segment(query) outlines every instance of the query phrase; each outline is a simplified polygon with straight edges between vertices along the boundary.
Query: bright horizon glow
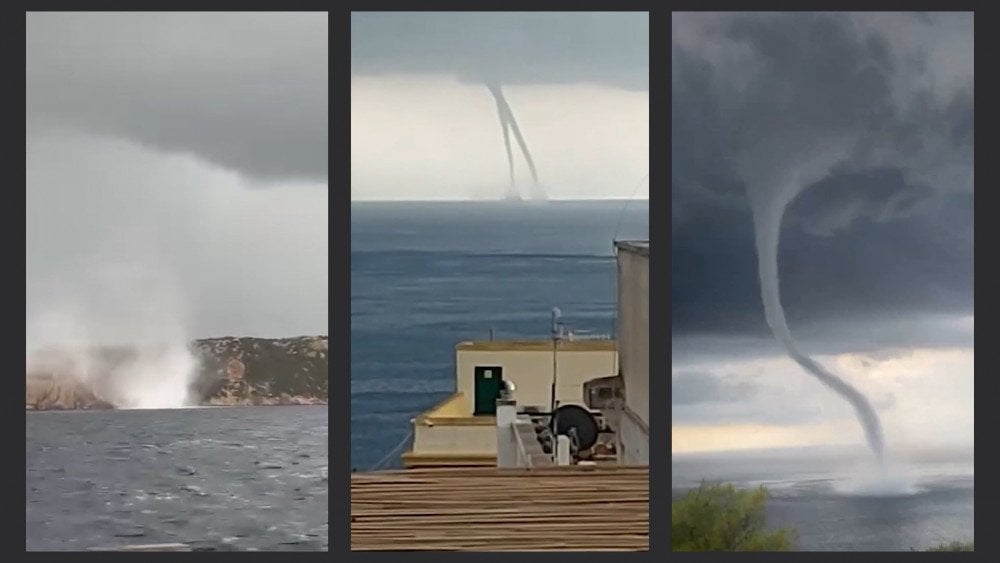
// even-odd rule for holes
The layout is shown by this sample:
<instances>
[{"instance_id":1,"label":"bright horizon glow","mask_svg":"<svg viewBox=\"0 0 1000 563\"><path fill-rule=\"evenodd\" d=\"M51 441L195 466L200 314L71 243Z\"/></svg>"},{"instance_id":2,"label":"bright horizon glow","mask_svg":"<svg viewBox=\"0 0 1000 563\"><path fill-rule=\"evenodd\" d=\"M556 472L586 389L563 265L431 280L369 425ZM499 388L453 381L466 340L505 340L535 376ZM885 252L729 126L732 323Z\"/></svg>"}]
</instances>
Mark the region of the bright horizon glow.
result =
<instances>
[{"instance_id":1,"label":"bright horizon glow","mask_svg":"<svg viewBox=\"0 0 1000 563\"><path fill-rule=\"evenodd\" d=\"M813 446L845 446L858 444L853 435L844 436L842 429L842 421L792 426L769 424L673 425L671 430L671 454L677 454L755 450Z\"/></svg>"},{"instance_id":2,"label":"bright horizon glow","mask_svg":"<svg viewBox=\"0 0 1000 563\"><path fill-rule=\"evenodd\" d=\"M508 164L495 102L487 88L445 76L388 75L351 77L351 201L484 201L504 199L510 186ZM585 84L552 85L504 86L504 91L537 167L540 187L551 200L649 199L648 92ZM523 158L515 151L515 175L519 193L528 201L531 180Z\"/></svg>"},{"instance_id":3,"label":"bright horizon glow","mask_svg":"<svg viewBox=\"0 0 1000 563\"><path fill-rule=\"evenodd\" d=\"M684 371L722 375L753 385L757 392L730 400L672 406L672 454L695 453L816 446L864 445L863 433L849 405L784 356L740 360L706 361L672 368L674 373ZM974 446L974 350L970 347L897 349L881 354L859 354L817 355L816 359L859 388L871 400L883 422L887 451L926 446ZM777 412L784 412L785 420L766 420Z\"/></svg>"}]
</instances>

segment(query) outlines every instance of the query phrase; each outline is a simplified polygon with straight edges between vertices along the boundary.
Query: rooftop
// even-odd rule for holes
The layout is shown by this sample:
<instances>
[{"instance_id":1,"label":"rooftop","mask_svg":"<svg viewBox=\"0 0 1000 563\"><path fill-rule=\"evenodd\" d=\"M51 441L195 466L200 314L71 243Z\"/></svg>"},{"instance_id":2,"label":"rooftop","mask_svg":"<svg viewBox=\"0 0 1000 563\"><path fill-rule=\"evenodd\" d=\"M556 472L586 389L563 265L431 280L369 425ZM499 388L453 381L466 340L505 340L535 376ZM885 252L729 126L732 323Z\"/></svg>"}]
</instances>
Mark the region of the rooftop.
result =
<instances>
[{"instance_id":1,"label":"rooftop","mask_svg":"<svg viewBox=\"0 0 1000 563\"><path fill-rule=\"evenodd\" d=\"M466 341L456 344L456 350L463 351L552 351L552 339L540 339L538 340L506 340ZM573 340L564 339L559 341L558 351L616 351L616 341L609 339L595 339Z\"/></svg>"},{"instance_id":2,"label":"rooftop","mask_svg":"<svg viewBox=\"0 0 1000 563\"><path fill-rule=\"evenodd\" d=\"M351 550L545 551L647 551L649 539L648 468L612 466L583 468L574 466L510 470L491 468L419 469L353 474L351 481Z\"/></svg>"},{"instance_id":3,"label":"rooftop","mask_svg":"<svg viewBox=\"0 0 1000 563\"><path fill-rule=\"evenodd\" d=\"M616 249L636 253L648 257L649 251L649 240L644 240L636 241L615 241L614 245Z\"/></svg>"},{"instance_id":4,"label":"rooftop","mask_svg":"<svg viewBox=\"0 0 1000 563\"><path fill-rule=\"evenodd\" d=\"M471 416L472 406L468 398L462 392L455 392L447 398L418 416L413 420L418 424L422 424L462 426L495 426L496 421L494 416Z\"/></svg>"},{"instance_id":5,"label":"rooftop","mask_svg":"<svg viewBox=\"0 0 1000 563\"><path fill-rule=\"evenodd\" d=\"M468 413L471 409L469 402L462 393L456 392L427 411L426 410L424 416L443 418L463 418L468 416Z\"/></svg>"}]
</instances>

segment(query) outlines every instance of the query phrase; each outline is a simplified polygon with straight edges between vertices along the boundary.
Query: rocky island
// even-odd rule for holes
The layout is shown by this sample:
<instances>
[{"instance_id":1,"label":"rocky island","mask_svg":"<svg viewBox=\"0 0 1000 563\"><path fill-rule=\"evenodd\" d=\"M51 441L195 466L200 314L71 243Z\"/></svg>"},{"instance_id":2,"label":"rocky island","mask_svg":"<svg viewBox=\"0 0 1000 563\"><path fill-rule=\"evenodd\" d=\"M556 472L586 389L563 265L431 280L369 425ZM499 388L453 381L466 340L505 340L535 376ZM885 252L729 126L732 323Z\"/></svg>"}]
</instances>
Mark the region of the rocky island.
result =
<instances>
[{"instance_id":1,"label":"rocky island","mask_svg":"<svg viewBox=\"0 0 1000 563\"><path fill-rule=\"evenodd\" d=\"M188 387L188 405L303 405L326 404L328 397L328 336L305 336L301 337L274 339L243 337L227 337L196 340L187 347L196 365ZM137 350L125 348L104 348L89 351L81 361L79 354L51 352L41 368L34 361L26 376L26 410L88 409L109 409L118 407L121 401L116 398L114 377L127 377L128 369L120 369L136 358Z\"/></svg>"}]
</instances>

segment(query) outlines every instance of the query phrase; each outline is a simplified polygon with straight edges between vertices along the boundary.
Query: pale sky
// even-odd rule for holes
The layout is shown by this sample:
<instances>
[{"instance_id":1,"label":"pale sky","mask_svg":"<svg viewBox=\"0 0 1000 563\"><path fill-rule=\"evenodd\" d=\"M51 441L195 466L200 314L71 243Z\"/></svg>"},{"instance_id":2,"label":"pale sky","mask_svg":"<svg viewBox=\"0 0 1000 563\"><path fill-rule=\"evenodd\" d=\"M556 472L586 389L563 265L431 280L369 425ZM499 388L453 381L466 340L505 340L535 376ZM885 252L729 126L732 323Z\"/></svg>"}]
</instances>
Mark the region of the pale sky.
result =
<instances>
[{"instance_id":1,"label":"pale sky","mask_svg":"<svg viewBox=\"0 0 1000 563\"><path fill-rule=\"evenodd\" d=\"M973 446L974 346L973 18L971 13L698 13L673 14L672 57L672 398L673 452L866 443L852 406L784 355L766 325L761 299L753 221L746 189L760 178L780 178L808 159L834 163L806 185L784 213L779 250L780 291L791 332L805 351L866 394L881 420L889 452L924 446Z\"/></svg>"},{"instance_id":2,"label":"pale sky","mask_svg":"<svg viewBox=\"0 0 1000 563\"><path fill-rule=\"evenodd\" d=\"M107 342L197 338L227 335L281 337L306 334L327 334L328 273L327 106L327 13L49 13L27 14L26 191L27 332L29 347L75 340Z\"/></svg>"},{"instance_id":3,"label":"pale sky","mask_svg":"<svg viewBox=\"0 0 1000 563\"><path fill-rule=\"evenodd\" d=\"M672 451L676 453L783 447L862 444L864 437L850 404L818 383L791 360L775 351L764 357L673 364L673 404ZM974 444L974 353L971 346L926 348L904 347L889 353L849 353L815 356L818 360L864 392L880 415L888 450L898 452L929 447L970 446Z\"/></svg>"},{"instance_id":4,"label":"pale sky","mask_svg":"<svg viewBox=\"0 0 1000 563\"><path fill-rule=\"evenodd\" d=\"M496 104L484 81L499 81L535 162L540 185L551 199L648 198L648 95L648 14L556 13L373 13L352 15L351 154L351 200L469 200L502 198L510 186L508 163ZM521 193L528 194L531 180L525 161L512 138L517 183Z\"/></svg>"}]
</instances>

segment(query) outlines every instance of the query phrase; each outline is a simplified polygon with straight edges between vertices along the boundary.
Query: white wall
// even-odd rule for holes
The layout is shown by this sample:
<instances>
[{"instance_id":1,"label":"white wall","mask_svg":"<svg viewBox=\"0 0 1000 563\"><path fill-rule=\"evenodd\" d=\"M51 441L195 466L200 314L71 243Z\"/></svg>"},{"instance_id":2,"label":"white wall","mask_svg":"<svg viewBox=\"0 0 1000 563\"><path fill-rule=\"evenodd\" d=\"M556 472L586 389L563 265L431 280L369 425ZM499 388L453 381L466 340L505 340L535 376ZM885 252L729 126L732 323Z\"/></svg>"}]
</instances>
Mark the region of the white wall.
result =
<instances>
[{"instance_id":1,"label":"white wall","mask_svg":"<svg viewBox=\"0 0 1000 563\"><path fill-rule=\"evenodd\" d=\"M648 298L648 255L644 255L625 249L618 249L618 300L617 337L619 349L621 368L625 390L626 406L648 426L649 422L649 376L648 315L649 311Z\"/></svg>"},{"instance_id":2,"label":"white wall","mask_svg":"<svg viewBox=\"0 0 1000 563\"><path fill-rule=\"evenodd\" d=\"M623 412L620 417L618 430L619 448L618 459L620 464L629 465L649 465L649 446L648 429L638 420L636 415Z\"/></svg>"}]
</instances>

